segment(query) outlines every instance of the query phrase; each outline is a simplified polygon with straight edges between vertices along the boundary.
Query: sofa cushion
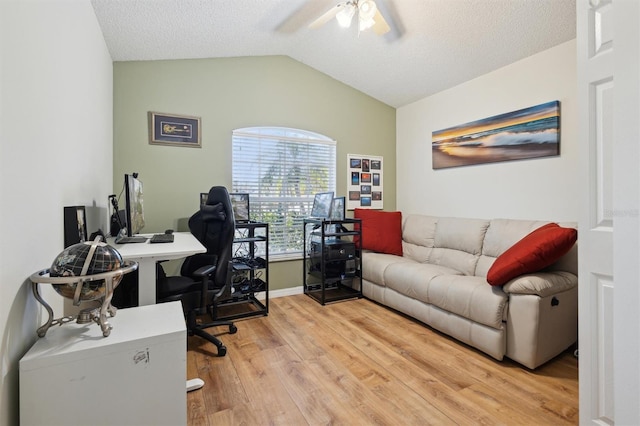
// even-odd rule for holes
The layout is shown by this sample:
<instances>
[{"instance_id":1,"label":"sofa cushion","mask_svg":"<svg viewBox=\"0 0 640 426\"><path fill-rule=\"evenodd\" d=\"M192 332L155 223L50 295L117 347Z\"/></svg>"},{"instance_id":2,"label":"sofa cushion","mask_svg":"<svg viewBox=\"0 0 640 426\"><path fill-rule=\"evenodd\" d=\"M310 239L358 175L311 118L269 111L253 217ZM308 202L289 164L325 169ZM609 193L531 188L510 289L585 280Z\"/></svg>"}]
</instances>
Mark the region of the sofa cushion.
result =
<instances>
[{"instance_id":1,"label":"sofa cushion","mask_svg":"<svg viewBox=\"0 0 640 426\"><path fill-rule=\"evenodd\" d=\"M404 257L368 251L362 251L362 278L366 280L381 286L385 285L384 273L389 265L399 263L413 263L414 261Z\"/></svg>"},{"instance_id":2,"label":"sofa cushion","mask_svg":"<svg viewBox=\"0 0 640 426\"><path fill-rule=\"evenodd\" d=\"M429 216L414 214L410 214L403 217L403 240L409 243L426 247L434 247L434 242L435 234L438 218Z\"/></svg>"},{"instance_id":3,"label":"sofa cushion","mask_svg":"<svg viewBox=\"0 0 640 426\"><path fill-rule=\"evenodd\" d=\"M467 276L449 276L436 276L430 281L428 292L429 303L443 310L499 330L506 317L506 309L508 297L501 287L493 287L486 285L486 281L483 277Z\"/></svg>"},{"instance_id":4,"label":"sofa cushion","mask_svg":"<svg viewBox=\"0 0 640 426\"><path fill-rule=\"evenodd\" d=\"M466 275L474 275L478 259L482 250L482 246L485 233L490 221L486 220L455 218L440 218L438 220L434 242L434 247L428 260L431 263L451 268L461 272Z\"/></svg>"},{"instance_id":5,"label":"sofa cushion","mask_svg":"<svg viewBox=\"0 0 640 426\"><path fill-rule=\"evenodd\" d=\"M417 245L403 241L403 257L408 258L417 262L422 263L426 263L430 259L433 248L431 247L426 247L419 245Z\"/></svg>"},{"instance_id":6,"label":"sofa cushion","mask_svg":"<svg viewBox=\"0 0 640 426\"><path fill-rule=\"evenodd\" d=\"M438 219L435 217L415 214L403 215L403 256L408 257L416 261L423 263L428 261L431 252L434 245L435 231Z\"/></svg>"},{"instance_id":7,"label":"sofa cushion","mask_svg":"<svg viewBox=\"0 0 640 426\"><path fill-rule=\"evenodd\" d=\"M434 277L445 275L446 276L457 275L461 272L446 267L429 264L425 264L413 262L408 262L390 264L386 269L384 274L385 286L405 295L429 304L428 295L428 290L429 284Z\"/></svg>"},{"instance_id":8,"label":"sofa cushion","mask_svg":"<svg viewBox=\"0 0 640 426\"><path fill-rule=\"evenodd\" d=\"M389 212L355 208L354 212L354 217L362 220L362 226L361 230L362 234L362 248L382 253L403 256L402 245L402 217L401 212Z\"/></svg>"},{"instance_id":9,"label":"sofa cushion","mask_svg":"<svg viewBox=\"0 0 640 426\"><path fill-rule=\"evenodd\" d=\"M483 243L482 254L496 258L502 254L521 239L533 231L550 222L541 221L514 219L492 219L486 233L485 238Z\"/></svg>"},{"instance_id":10,"label":"sofa cushion","mask_svg":"<svg viewBox=\"0 0 640 426\"><path fill-rule=\"evenodd\" d=\"M482 250L484 237L490 221L479 219L453 218L440 218L437 223L434 246L440 248L447 248L465 252L474 255L479 255Z\"/></svg>"},{"instance_id":11,"label":"sofa cushion","mask_svg":"<svg viewBox=\"0 0 640 426\"><path fill-rule=\"evenodd\" d=\"M493 286L503 285L515 277L542 269L554 263L571 249L577 240L577 230L570 228L564 228L554 223L549 223L531 232L499 256L488 271L486 280Z\"/></svg>"}]
</instances>

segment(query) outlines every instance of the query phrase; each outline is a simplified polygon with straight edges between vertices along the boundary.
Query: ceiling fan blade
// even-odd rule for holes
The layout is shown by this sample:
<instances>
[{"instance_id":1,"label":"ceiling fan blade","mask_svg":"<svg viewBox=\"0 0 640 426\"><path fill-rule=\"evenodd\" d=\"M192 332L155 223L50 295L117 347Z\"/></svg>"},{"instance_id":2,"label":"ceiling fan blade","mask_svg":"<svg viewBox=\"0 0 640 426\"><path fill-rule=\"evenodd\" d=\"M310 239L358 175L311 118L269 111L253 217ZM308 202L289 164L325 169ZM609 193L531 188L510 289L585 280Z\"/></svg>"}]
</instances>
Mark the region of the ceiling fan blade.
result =
<instances>
[{"instance_id":1,"label":"ceiling fan blade","mask_svg":"<svg viewBox=\"0 0 640 426\"><path fill-rule=\"evenodd\" d=\"M316 29L322 26L335 17L338 13L345 5L345 3L340 3L330 9L310 24L309 27L311 29Z\"/></svg>"},{"instance_id":2,"label":"ceiling fan blade","mask_svg":"<svg viewBox=\"0 0 640 426\"><path fill-rule=\"evenodd\" d=\"M377 35L381 35L385 34L390 31L390 27L378 9L376 12L373 19L374 19L374 24L372 28Z\"/></svg>"}]
</instances>

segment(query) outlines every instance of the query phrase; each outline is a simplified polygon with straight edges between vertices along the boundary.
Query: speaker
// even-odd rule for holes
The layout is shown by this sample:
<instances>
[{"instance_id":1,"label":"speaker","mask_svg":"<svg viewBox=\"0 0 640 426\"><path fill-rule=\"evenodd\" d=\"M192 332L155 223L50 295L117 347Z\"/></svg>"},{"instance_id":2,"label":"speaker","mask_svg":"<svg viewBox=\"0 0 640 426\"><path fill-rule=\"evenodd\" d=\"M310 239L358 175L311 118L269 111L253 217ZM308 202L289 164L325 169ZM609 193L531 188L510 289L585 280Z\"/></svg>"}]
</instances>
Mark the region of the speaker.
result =
<instances>
[{"instance_id":1,"label":"speaker","mask_svg":"<svg viewBox=\"0 0 640 426\"><path fill-rule=\"evenodd\" d=\"M126 216L124 210L119 210L116 217L116 213L112 214L110 222L110 235L114 237L117 236L121 229L126 226Z\"/></svg>"},{"instance_id":2,"label":"speaker","mask_svg":"<svg viewBox=\"0 0 640 426\"><path fill-rule=\"evenodd\" d=\"M87 237L86 213L84 206L68 206L64 208L63 218L64 216L64 246L65 248L77 243L86 241Z\"/></svg>"}]
</instances>

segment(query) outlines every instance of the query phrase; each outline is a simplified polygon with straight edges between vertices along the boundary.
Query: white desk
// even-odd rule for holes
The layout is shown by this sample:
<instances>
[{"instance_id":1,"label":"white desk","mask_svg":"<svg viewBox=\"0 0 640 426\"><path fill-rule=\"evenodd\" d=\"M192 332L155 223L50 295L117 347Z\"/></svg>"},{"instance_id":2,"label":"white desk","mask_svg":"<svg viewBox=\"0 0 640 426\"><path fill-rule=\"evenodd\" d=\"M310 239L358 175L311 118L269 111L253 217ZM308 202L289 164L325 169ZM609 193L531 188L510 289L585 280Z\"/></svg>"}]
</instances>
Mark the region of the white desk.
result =
<instances>
[{"instance_id":1,"label":"white desk","mask_svg":"<svg viewBox=\"0 0 640 426\"><path fill-rule=\"evenodd\" d=\"M119 251L124 260L132 260L138 262L139 285L138 298L139 306L154 304L156 303L156 262L167 260L181 259L199 253L205 253L206 249L191 233L185 232L175 232L173 243L160 243L150 244L149 241L143 243L115 244L114 238L109 238L108 243ZM154 234L146 235L142 234L149 237Z\"/></svg>"},{"instance_id":2,"label":"white desk","mask_svg":"<svg viewBox=\"0 0 640 426\"><path fill-rule=\"evenodd\" d=\"M71 322L51 328L46 336L38 340L19 362L20 390L20 419L22 425L185 425L187 421L185 382L186 371L186 328L180 301L118 310L115 316L108 320L114 327L109 337L103 337L101 329L96 323L82 324Z\"/></svg>"}]
</instances>

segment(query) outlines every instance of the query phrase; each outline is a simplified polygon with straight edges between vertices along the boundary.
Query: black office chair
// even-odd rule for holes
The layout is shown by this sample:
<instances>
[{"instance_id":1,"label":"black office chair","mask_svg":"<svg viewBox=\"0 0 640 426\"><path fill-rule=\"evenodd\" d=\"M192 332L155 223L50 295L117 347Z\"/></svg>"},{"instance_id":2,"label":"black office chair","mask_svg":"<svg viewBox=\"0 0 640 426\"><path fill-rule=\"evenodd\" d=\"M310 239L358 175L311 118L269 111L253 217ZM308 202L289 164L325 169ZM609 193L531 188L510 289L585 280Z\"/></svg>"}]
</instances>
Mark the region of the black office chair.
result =
<instances>
[{"instance_id":1,"label":"black office chair","mask_svg":"<svg viewBox=\"0 0 640 426\"><path fill-rule=\"evenodd\" d=\"M217 348L219 357L226 355L226 347L217 337L204 330L216 326L228 326L230 335L238 331L232 321L215 321L198 324L196 320L197 315L211 314L212 304L230 297L232 289L232 266L231 262L232 246L235 230L235 222L231 203L227 189L222 186L213 186L209 192L206 203L188 220L191 233L207 248L207 253L197 254L186 258L181 268L181 276L167 276L161 265L157 263L157 286L156 293L158 302L181 301L187 320L187 330L190 335L197 335L213 343Z\"/></svg>"}]
</instances>

